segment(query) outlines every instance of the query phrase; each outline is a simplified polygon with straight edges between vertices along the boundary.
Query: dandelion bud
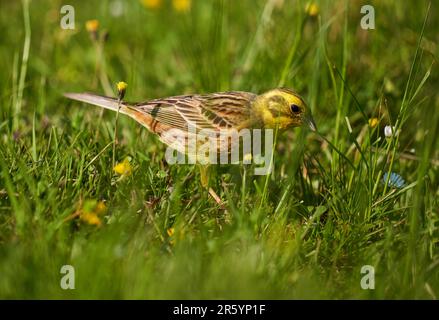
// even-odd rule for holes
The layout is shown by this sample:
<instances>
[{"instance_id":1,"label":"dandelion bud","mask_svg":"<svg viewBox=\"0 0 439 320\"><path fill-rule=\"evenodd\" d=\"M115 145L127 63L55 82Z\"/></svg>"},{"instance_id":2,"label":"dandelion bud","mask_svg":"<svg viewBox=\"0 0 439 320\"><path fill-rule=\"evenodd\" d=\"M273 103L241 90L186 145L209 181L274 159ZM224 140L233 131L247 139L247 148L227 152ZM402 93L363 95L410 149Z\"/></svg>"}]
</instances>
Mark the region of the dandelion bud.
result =
<instances>
[{"instance_id":1,"label":"dandelion bud","mask_svg":"<svg viewBox=\"0 0 439 320\"><path fill-rule=\"evenodd\" d=\"M316 17L319 13L319 9L318 5L313 2L308 2L305 8L305 12L311 17Z\"/></svg>"},{"instance_id":2,"label":"dandelion bud","mask_svg":"<svg viewBox=\"0 0 439 320\"><path fill-rule=\"evenodd\" d=\"M189 0L173 0L172 2L174 9L178 12L186 12L190 10L191 5L191 1Z\"/></svg>"},{"instance_id":3,"label":"dandelion bud","mask_svg":"<svg viewBox=\"0 0 439 320\"><path fill-rule=\"evenodd\" d=\"M162 2L162 0L141 0L142 5L149 9L157 9L161 6Z\"/></svg>"},{"instance_id":4,"label":"dandelion bud","mask_svg":"<svg viewBox=\"0 0 439 320\"><path fill-rule=\"evenodd\" d=\"M122 81L120 82L118 82L116 86L118 91L118 96L119 100L122 100L124 98L127 86L127 83Z\"/></svg>"},{"instance_id":5,"label":"dandelion bud","mask_svg":"<svg viewBox=\"0 0 439 320\"><path fill-rule=\"evenodd\" d=\"M373 118L369 119L369 126L372 128L376 127L379 122L380 121L376 118Z\"/></svg>"},{"instance_id":6,"label":"dandelion bud","mask_svg":"<svg viewBox=\"0 0 439 320\"><path fill-rule=\"evenodd\" d=\"M99 38L98 37L99 21L95 19L91 20L86 21L86 29L90 34L93 41L95 41Z\"/></svg>"}]
</instances>

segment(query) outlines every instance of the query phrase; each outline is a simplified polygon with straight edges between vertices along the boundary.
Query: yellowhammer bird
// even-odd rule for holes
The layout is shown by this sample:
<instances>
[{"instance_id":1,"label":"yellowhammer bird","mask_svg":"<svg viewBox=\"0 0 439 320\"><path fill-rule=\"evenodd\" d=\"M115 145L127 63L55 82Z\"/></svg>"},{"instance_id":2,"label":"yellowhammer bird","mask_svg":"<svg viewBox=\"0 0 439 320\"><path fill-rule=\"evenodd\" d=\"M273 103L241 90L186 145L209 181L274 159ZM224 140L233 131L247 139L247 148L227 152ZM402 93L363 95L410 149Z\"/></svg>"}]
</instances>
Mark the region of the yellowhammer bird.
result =
<instances>
[{"instance_id":1,"label":"yellowhammer bird","mask_svg":"<svg viewBox=\"0 0 439 320\"><path fill-rule=\"evenodd\" d=\"M216 131L234 129L239 130L245 128L273 128L277 126L281 129L300 126L305 123L315 132L316 127L310 112L302 98L291 90L284 88L277 88L259 95L247 92L238 91L203 94L183 95L157 99L139 103L129 103L122 101L119 106L119 99L88 93L68 93L64 95L71 99L84 102L115 111L120 108L120 112L133 118L152 132L162 138L164 133L171 129L179 129L186 132L190 126L195 128Z\"/></svg>"},{"instance_id":2,"label":"yellowhammer bird","mask_svg":"<svg viewBox=\"0 0 439 320\"><path fill-rule=\"evenodd\" d=\"M289 127L296 127L305 124L315 131L316 127L310 112L302 98L290 89L282 88L277 88L258 95L252 93L239 91L185 95L156 99L139 103L128 103L119 99L88 93L68 93L64 95L71 99L88 103L128 115L160 137L161 141L183 153L187 153L186 146L191 129L215 132L246 129L256 129L273 128L285 129ZM176 145L174 140L170 141L169 131L179 132L184 136L180 145ZM202 183L205 187L208 183L203 181L203 173L202 175Z\"/></svg>"}]
</instances>

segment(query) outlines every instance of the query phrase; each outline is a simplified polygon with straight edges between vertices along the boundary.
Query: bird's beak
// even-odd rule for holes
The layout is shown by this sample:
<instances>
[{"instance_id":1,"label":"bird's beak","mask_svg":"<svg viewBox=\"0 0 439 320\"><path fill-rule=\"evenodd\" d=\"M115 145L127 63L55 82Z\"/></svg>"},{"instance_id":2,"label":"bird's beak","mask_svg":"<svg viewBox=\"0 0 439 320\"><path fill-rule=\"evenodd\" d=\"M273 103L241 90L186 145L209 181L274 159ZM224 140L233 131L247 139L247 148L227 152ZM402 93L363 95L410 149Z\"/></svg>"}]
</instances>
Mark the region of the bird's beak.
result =
<instances>
[{"instance_id":1,"label":"bird's beak","mask_svg":"<svg viewBox=\"0 0 439 320\"><path fill-rule=\"evenodd\" d=\"M304 118L305 122L313 132L317 131L317 127L311 114L310 113L304 116L306 117Z\"/></svg>"}]
</instances>

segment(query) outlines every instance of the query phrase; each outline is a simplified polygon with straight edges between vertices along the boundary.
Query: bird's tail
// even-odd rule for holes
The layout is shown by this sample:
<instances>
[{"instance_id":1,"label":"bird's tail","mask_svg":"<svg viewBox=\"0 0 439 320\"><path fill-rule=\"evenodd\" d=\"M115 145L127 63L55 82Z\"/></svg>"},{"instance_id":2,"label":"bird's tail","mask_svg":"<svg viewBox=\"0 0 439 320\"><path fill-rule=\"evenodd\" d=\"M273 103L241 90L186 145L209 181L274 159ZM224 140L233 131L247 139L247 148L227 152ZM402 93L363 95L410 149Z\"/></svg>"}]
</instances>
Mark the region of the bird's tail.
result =
<instances>
[{"instance_id":1,"label":"bird's tail","mask_svg":"<svg viewBox=\"0 0 439 320\"><path fill-rule=\"evenodd\" d=\"M102 107L106 109L112 110L117 112L119 108L119 112L127 114L129 109L127 104L123 102L119 103L118 99L89 93L65 93L64 96L74 100L83 102Z\"/></svg>"}]
</instances>

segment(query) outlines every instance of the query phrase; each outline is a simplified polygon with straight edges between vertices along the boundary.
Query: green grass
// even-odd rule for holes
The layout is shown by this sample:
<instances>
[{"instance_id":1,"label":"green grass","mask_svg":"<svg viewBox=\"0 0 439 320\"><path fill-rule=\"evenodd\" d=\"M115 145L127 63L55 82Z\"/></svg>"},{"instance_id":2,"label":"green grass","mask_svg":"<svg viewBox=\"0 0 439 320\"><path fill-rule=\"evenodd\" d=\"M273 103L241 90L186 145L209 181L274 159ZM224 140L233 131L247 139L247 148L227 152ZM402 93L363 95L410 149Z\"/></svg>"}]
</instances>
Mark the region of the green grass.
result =
<instances>
[{"instance_id":1,"label":"green grass","mask_svg":"<svg viewBox=\"0 0 439 320\"><path fill-rule=\"evenodd\" d=\"M137 1L123 1L123 15L112 16L115 1L69 1L76 9L76 30L62 30L59 25L61 1L30 1L28 11L26 1L1 1L0 91L0 298L120 298L124 299L281 298L436 299L439 295L439 169L439 131L438 54L438 4L429 2L371 1L375 8L376 30L361 30L361 1L317 1L321 14L316 18L305 15L305 1L223 1L193 1L190 13L177 12L167 0L156 10L146 8ZM118 118L116 161L130 157L134 172L121 180L111 169L115 114L65 99L61 93L79 91L108 92L120 79L129 83L126 100L142 100L179 94L237 90L260 92L282 85L296 89L309 102L321 135L297 128L278 135L272 176L254 176L252 166L223 166L216 168L212 185L227 206L222 210L200 185L198 168L189 165L169 166L164 160L165 146L152 134L124 115ZM69 219L86 200L104 200L108 209L99 228L76 218ZM110 35L100 53L85 29L85 20L99 19L101 32L106 29ZM69 264L75 267L76 290L61 290L61 266ZM361 290L362 265L373 265L376 273L375 290ZM382 180L384 172L394 172L405 178L406 186L400 190L385 185ZM390 140L383 135L384 125L396 125L400 134ZM369 118L381 119L375 128L368 127Z\"/></svg>"}]
</instances>

